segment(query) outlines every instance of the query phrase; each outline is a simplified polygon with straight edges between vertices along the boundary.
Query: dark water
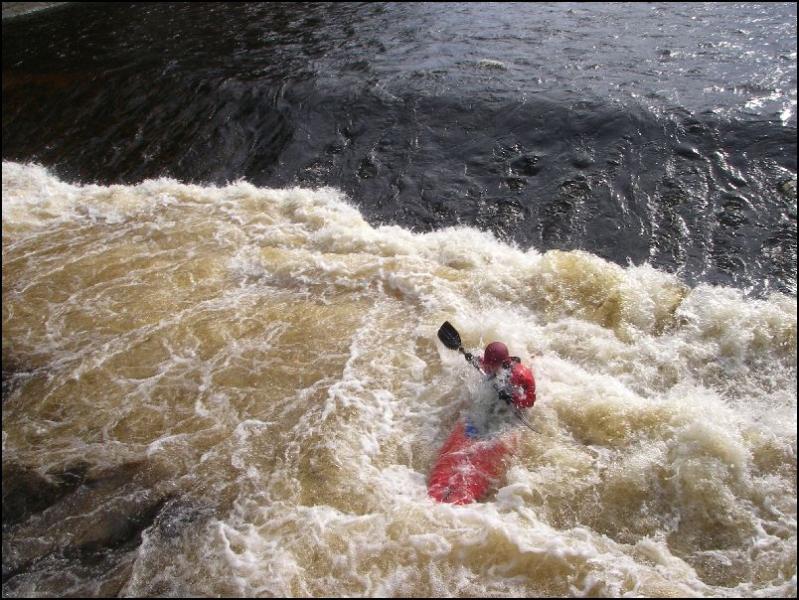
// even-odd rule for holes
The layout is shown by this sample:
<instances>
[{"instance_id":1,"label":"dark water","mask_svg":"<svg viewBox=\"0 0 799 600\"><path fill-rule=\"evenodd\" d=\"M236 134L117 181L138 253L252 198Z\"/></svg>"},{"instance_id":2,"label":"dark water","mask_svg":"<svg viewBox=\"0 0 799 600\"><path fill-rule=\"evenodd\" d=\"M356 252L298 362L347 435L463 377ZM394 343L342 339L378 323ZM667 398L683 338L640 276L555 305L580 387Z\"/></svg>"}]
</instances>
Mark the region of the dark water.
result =
<instances>
[{"instance_id":1,"label":"dark water","mask_svg":"<svg viewBox=\"0 0 799 600\"><path fill-rule=\"evenodd\" d=\"M758 293L796 290L796 4L423 4L75 4L3 21L3 160L39 162L71 182L129 183L166 175L187 182L219 184L241 178L261 187L330 186L344 190L372 223L396 223L419 231L463 224L489 230L527 249L583 249L621 264L649 262L690 282L710 282L746 288Z\"/></svg>"}]
</instances>

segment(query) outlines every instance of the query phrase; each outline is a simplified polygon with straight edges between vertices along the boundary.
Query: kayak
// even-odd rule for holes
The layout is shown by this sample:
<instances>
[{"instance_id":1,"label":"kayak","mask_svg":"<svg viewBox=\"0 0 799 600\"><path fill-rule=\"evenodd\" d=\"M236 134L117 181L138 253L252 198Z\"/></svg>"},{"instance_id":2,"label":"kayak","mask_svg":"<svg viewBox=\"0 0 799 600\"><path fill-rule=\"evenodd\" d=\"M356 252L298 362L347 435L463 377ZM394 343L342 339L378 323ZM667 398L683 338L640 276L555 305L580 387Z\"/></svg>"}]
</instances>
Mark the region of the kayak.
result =
<instances>
[{"instance_id":1,"label":"kayak","mask_svg":"<svg viewBox=\"0 0 799 600\"><path fill-rule=\"evenodd\" d=\"M428 486L428 494L437 501L461 505L475 502L484 496L492 484L504 474L510 457L516 446L515 437L511 434L485 438L470 437L466 432L465 421L461 419L440 450L437 460L431 471Z\"/></svg>"}]
</instances>

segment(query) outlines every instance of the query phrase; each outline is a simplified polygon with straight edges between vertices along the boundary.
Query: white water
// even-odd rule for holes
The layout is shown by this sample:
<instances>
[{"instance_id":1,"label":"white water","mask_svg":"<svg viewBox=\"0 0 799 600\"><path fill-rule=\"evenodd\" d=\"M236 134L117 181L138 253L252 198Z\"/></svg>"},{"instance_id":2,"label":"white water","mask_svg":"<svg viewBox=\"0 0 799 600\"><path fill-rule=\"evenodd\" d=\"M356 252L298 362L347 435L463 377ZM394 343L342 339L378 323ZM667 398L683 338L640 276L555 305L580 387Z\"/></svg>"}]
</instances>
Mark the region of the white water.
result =
<instances>
[{"instance_id":1,"label":"white water","mask_svg":"<svg viewBox=\"0 0 799 600\"><path fill-rule=\"evenodd\" d=\"M754 301L735 289L683 286L676 278L643 265L623 268L584 252L522 252L470 228L416 234L397 227L372 228L336 190L264 190L241 182L222 188L183 185L171 180L148 181L136 186L73 186L59 181L40 167L3 163L3 362L13 384L3 406L3 462L55 477L81 463L92 481L117 481L107 474L126 468L134 474L122 484L97 484L82 496L80 490L4 533L4 551L12 548L19 572L3 587L9 595L117 592L124 595L477 596L503 595L793 596L796 590L796 300L781 294ZM435 339L441 322L452 321L471 349L499 338L534 368L539 400L529 416L543 435L527 432L504 480L484 502L466 507L435 504L426 494L426 476L440 446L476 388L474 372ZM137 547L109 548L102 568L75 559L104 517L158 499L170 499Z\"/></svg>"}]
</instances>

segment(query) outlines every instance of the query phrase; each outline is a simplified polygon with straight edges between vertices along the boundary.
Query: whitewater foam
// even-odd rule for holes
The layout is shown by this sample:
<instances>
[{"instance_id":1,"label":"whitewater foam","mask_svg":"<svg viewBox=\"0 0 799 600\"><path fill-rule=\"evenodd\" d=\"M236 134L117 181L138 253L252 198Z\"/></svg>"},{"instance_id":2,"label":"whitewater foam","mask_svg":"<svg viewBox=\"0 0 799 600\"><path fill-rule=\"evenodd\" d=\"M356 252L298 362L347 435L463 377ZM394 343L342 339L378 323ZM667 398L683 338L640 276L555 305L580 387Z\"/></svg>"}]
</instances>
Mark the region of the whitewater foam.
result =
<instances>
[{"instance_id":1,"label":"whitewater foam","mask_svg":"<svg viewBox=\"0 0 799 600\"><path fill-rule=\"evenodd\" d=\"M796 299L779 294L756 300L738 290L702 285L693 288L646 265L621 267L585 252L522 250L472 228L416 233L394 226L372 227L338 190L260 189L242 181L222 187L186 185L165 178L125 187L64 184L39 166L3 163L3 363L14 384L3 406L3 461L54 477L84 463L93 471L139 463L151 496L179 497L187 508L165 526L168 510L142 531L141 544L131 551L128 575L109 571L82 575L77 563L63 567L77 582L119 579L123 595L678 595L683 596L796 595ZM444 439L479 387L476 372L435 339L442 321L451 320L472 352L498 338L534 369L539 402L529 415L542 434L525 431L510 469L484 502L464 507L436 504L426 494L426 476ZM11 593L67 592L44 563L11 580ZM76 528L139 492L111 485L93 512L67 513ZM38 517L4 536L4 543L19 549L43 534L46 519ZM56 552L71 555L69 528L55 533Z\"/></svg>"}]
</instances>

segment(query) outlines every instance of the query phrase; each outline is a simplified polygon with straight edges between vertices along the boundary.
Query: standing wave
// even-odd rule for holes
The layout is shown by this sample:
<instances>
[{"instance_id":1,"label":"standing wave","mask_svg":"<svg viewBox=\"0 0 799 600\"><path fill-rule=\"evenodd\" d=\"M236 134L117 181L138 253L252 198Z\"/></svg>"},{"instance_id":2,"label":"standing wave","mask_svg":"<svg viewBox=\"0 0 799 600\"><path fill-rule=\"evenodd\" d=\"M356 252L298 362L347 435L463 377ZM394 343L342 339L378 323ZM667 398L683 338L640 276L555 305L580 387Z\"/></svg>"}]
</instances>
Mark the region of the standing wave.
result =
<instances>
[{"instance_id":1,"label":"standing wave","mask_svg":"<svg viewBox=\"0 0 799 600\"><path fill-rule=\"evenodd\" d=\"M647 596L796 596L796 301L782 293L755 300L732 288L686 284L647 265L624 268L587 252L522 250L466 226L419 234L397 226L373 227L336 189L261 189L245 182L209 188L163 179L113 186L66 184L40 166L3 162L3 595L438 596L642 595ZM434 336L445 318L456 325L471 350L499 338L534 368L539 400L529 415L541 433L527 431L510 469L484 502L465 507L437 504L426 495L426 476L438 449L471 397L475 375Z\"/></svg>"}]
</instances>

